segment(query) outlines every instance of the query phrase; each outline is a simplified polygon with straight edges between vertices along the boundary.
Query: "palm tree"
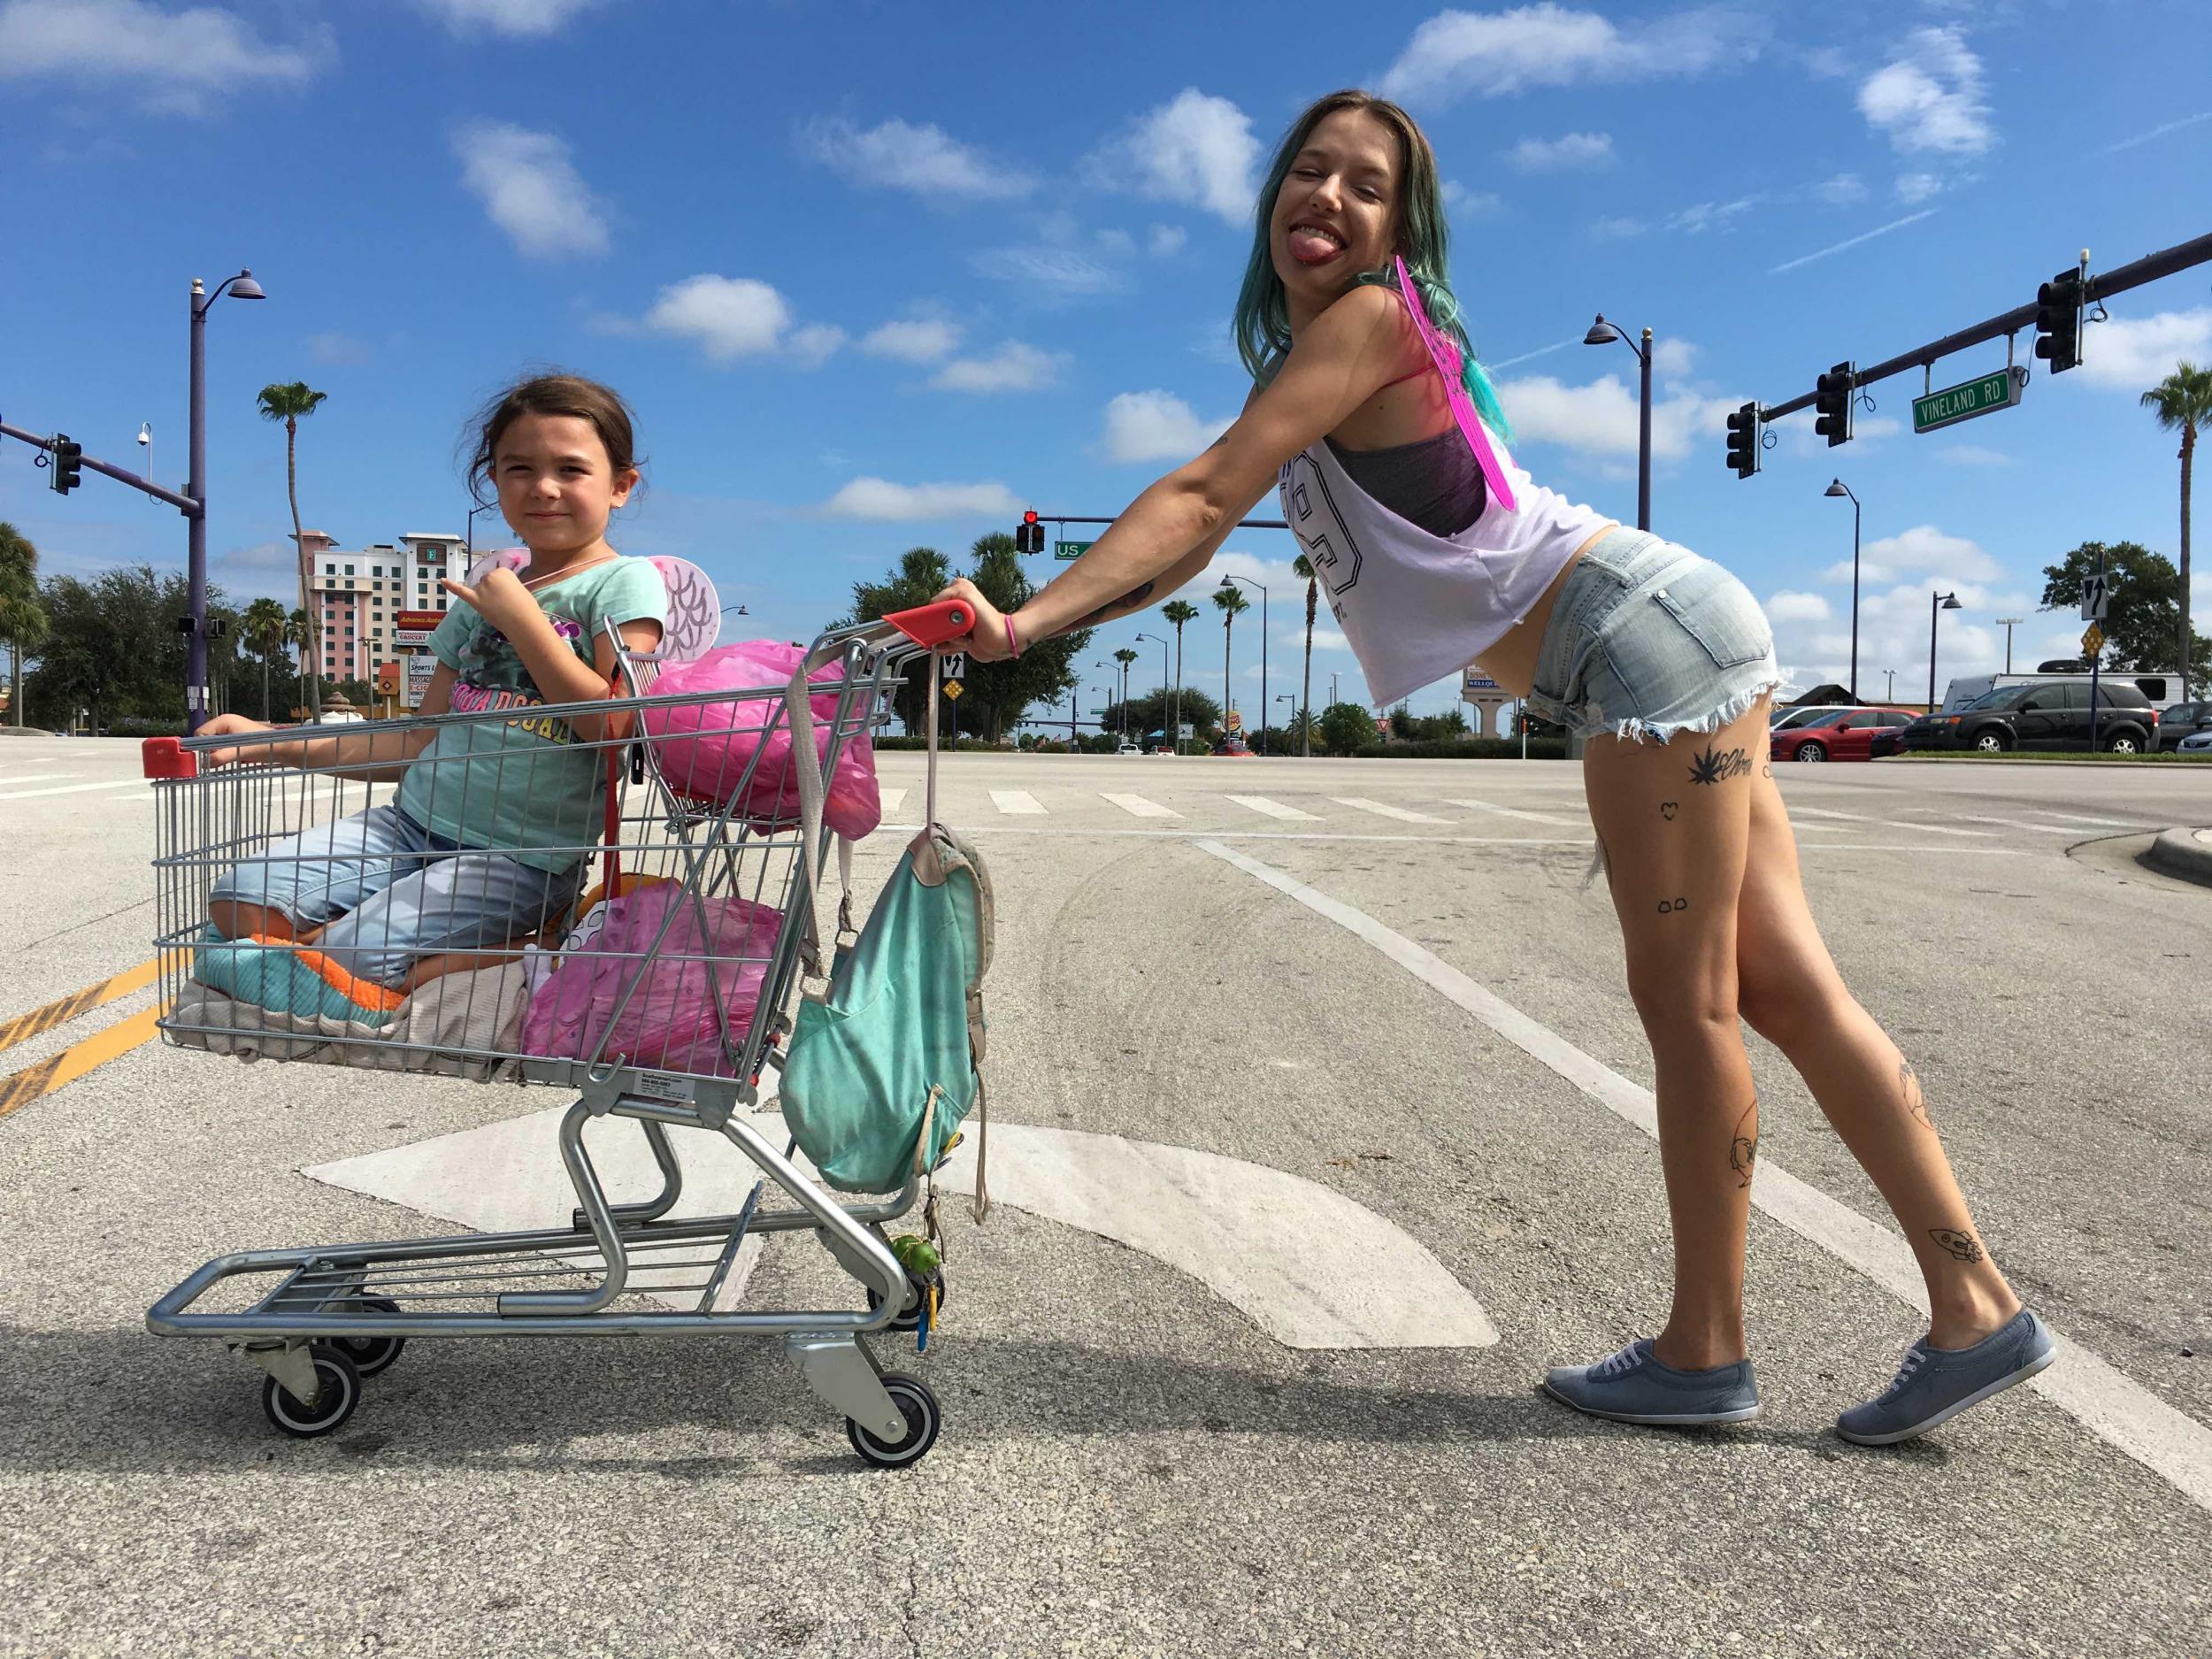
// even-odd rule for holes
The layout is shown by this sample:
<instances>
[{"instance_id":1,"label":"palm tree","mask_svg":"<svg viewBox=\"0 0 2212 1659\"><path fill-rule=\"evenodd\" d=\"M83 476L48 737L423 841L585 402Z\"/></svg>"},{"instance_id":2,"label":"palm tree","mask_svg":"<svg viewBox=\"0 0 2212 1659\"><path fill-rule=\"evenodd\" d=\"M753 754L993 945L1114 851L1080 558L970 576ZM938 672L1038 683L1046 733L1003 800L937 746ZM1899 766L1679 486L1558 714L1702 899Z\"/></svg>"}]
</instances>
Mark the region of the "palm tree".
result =
<instances>
[{"instance_id":1,"label":"palm tree","mask_svg":"<svg viewBox=\"0 0 2212 1659\"><path fill-rule=\"evenodd\" d=\"M1121 735L1124 741L1128 740L1127 720L1128 674L1130 665L1137 660L1139 654L1133 649L1125 647L1116 649L1112 656L1120 665Z\"/></svg>"},{"instance_id":2,"label":"palm tree","mask_svg":"<svg viewBox=\"0 0 2212 1659\"><path fill-rule=\"evenodd\" d=\"M0 520L0 638L6 641L12 650L12 702L15 726L23 728L26 719L22 670L22 655L27 649L35 650L48 634L48 619L39 597L36 584L37 549L11 524Z\"/></svg>"},{"instance_id":3,"label":"palm tree","mask_svg":"<svg viewBox=\"0 0 2212 1659\"><path fill-rule=\"evenodd\" d=\"M303 381L266 385L258 396L258 407L265 419L283 421L287 435L288 458L288 488L299 565L301 610L311 615L314 611L310 566L297 503L296 488L296 434L298 419L311 414L327 395L310 388ZM320 720L320 665L303 655L301 672L309 685L311 718ZM311 639L307 647L311 651L315 642Z\"/></svg>"},{"instance_id":4,"label":"palm tree","mask_svg":"<svg viewBox=\"0 0 2212 1659\"><path fill-rule=\"evenodd\" d=\"M272 658L284 649L288 633L288 619L283 608L276 600L265 597L252 600L243 614L242 629L245 639L262 657L263 698L263 720L271 719L270 672Z\"/></svg>"},{"instance_id":5,"label":"palm tree","mask_svg":"<svg viewBox=\"0 0 2212 1659\"><path fill-rule=\"evenodd\" d=\"M1248 609L1249 603L1240 588L1226 584L1212 591L1212 602L1225 615L1225 692L1223 703L1224 725L1225 729L1232 703L1230 672L1232 630L1235 616Z\"/></svg>"},{"instance_id":6,"label":"palm tree","mask_svg":"<svg viewBox=\"0 0 2212 1659\"><path fill-rule=\"evenodd\" d=\"M1312 643L1317 612L1317 573L1308 557L1302 553L1293 562L1294 573L1306 580L1306 616L1304 657L1304 672L1300 707L1302 718L1310 713L1310 703ZM1301 757L1310 757L1311 719L1301 718Z\"/></svg>"},{"instance_id":7,"label":"palm tree","mask_svg":"<svg viewBox=\"0 0 2212 1659\"><path fill-rule=\"evenodd\" d=\"M1176 650L1174 718L1176 725L1175 752L1180 754L1181 729L1180 714L1182 667L1181 663L1183 626L1187 622L1196 619L1201 613L1197 607L1184 600L1171 600L1162 608L1162 615L1174 626L1176 633Z\"/></svg>"},{"instance_id":8,"label":"palm tree","mask_svg":"<svg viewBox=\"0 0 2212 1659\"><path fill-rule=\"evenodd\" d=\"M2183 700L2189 698L2191 632L2192 625L2190 595L2191 563L2190 495L2194 438L2199 428L2212 427L2212 369L2200 368L2182 360L2159 386L2141 395L2140 404L2154 411L2162 427L2180 430L2180 522L2179 560L2180 608L2178 669Z\"/></svg>"},{"instance_id":9,"label":"palm tree","mask_svg":"<svg viewBox=\"0 0 2212 1659\"><path fill-rule=\"evenodd\" d=\"M301 652L303 663L307 661L311 654L317 652L319 643L317 626L305 610L295 609L287 618L287 641ZM319 691L318 687L311 692L311 708L313 717L319 719L320 711ZM307 678L313 685L320 680L319 664L316 671Z\"/></svg>"}]
</instances>

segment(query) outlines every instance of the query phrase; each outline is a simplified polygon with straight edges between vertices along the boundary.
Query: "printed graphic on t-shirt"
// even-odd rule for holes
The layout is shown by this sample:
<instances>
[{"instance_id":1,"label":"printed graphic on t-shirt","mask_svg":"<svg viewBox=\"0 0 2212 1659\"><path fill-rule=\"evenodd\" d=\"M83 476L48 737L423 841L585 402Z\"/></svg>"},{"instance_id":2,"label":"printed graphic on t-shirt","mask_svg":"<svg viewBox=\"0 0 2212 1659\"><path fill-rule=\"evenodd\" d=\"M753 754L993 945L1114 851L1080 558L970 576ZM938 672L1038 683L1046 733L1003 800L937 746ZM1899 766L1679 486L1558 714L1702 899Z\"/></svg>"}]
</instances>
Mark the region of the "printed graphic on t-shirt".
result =
<instances>
[{"instance_id":1,"label":"printed graphic on t-shirt","mask_svg":"<svg viewBox=\"0 0 2212 1659\"><path fill-rule=\"evenodd\" d=\"M1325 476L1309 454L1302 451L1284 466L1279 482L1286 518L1320 579L1338 622L1344 621L1344 595L1356 584L1363 557L1332 496Z\"/></svg>"},{"instance_id":2,"label":"printed graphic on t-shirt","mask_svg":"<svg viewBox=\"0 0 2212 1659\"><path fill-rule=\"evenodd\" d=\"M470 713L541 707L545 700L512 644L500 630L480 620L461 649L449 704L454 712ZM504 723L511 728L556 743L572 743L576 737L565 720L557 718L525 716ZM583 637L581 626L566 617L549 612L546 615L557 636L572 646Z\"/></svg>"}]
</instances>

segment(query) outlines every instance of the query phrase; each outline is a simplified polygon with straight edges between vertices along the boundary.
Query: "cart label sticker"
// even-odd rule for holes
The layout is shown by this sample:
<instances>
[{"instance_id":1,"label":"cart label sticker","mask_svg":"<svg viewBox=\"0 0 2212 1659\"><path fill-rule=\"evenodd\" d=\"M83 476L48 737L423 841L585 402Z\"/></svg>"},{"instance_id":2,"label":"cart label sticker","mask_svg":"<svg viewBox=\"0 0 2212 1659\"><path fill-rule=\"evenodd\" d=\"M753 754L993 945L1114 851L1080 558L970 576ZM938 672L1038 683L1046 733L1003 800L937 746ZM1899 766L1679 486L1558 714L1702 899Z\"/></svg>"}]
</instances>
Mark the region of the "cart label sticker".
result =
<instances>
[{"instance_id":1,"label":"cart label sticker","mask_svg":"<svg viewBox=\"0 0 2212 1659\"><path fill-rule=\"evenodd\" d=\"M637 1092L645 1097L676 1102L690 1102L695 1099L694 1080L685 1076L661 1071L641 1071L636 1074Z\"/></svg>"}]
</instances>

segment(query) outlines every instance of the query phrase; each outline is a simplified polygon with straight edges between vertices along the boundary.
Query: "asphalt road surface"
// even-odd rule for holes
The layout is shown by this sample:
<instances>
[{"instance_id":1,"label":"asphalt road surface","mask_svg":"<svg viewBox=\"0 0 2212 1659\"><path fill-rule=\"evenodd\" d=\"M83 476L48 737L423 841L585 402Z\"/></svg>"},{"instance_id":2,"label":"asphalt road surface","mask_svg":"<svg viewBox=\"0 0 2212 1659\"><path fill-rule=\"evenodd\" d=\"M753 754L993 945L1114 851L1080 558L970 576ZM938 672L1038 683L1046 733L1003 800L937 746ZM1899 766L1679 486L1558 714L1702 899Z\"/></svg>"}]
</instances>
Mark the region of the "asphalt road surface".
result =
<instances>
[{"instance_id":1,"label":"asphalt road surface","mask_svg":"<svg viewBox=\"0 0 2212 1659\"><path fill-rule=\"evenodd\" d=\"M150 956L154 802L124 743L0 741L0 1025L63 1000L50 1029L12 1028L0 1139L0 1654L759 1655L2205 1655L2212 1638L2212 895L2134 861L2155 830L2212 821L2212 769L1886 764L1780 767L1814 910L1850 985L1913 1060L1990 1248L2069 1348L2052 1372L1903 1448L1868 1452L1832 1434L1837 1412L1882 1388L1922 1324L1885 1210L1778 1053L1750 1040L1763 1112L1747 1302L1766 1416L1738 1431L1657 1433L1583 1419L1532 1391L1543 1367L1604 1355L1663 1316L1669 1248L1642 1047L1574 768L1566 764L952 757L942 765L939 816L977 834L998 889L998 954L990 981L994 1215L980 1229L951 1202L947 1321L926 1354L885 1358L928 1379L946 1409L938 1447L910 1471L869 1472L772 1340L417 1341L333 1438L287 1441L261 1416L258 1371L219 1346L150 1337L146 1306L218 1251L434 1233L426 1165L498 1197L491 1145L527 1144L550 1092L227 1060L144 1041L154 990L77 998ZM775 1244L746 1293L770 1303L837 1283L818 1249ZM890 825L920 818L920 757L883 757ZM904 838L887 830L862 846L862 887L879 884Z\"/></svg>"}]
</instances>

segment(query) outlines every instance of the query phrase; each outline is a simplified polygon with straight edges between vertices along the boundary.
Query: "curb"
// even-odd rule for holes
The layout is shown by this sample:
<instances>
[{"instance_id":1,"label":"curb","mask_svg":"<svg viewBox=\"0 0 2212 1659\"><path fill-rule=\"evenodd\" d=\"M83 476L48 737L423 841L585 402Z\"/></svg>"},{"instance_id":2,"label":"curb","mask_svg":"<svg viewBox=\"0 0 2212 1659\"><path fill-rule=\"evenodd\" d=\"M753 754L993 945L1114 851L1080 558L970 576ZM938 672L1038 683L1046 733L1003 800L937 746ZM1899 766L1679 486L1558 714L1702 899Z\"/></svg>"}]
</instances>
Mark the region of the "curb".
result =
<instances>
[{"instance_id":1,"label":"curb","mask_svg":"<svg viewBox=\"0 0 2212 1659\"><path fill-rule=\"evenodd\" d=\"M2212 887L2212 831L2176 828L2161 833L2141 856L2147 864L2170 876Z\"/></svg>"}]
</instances>

